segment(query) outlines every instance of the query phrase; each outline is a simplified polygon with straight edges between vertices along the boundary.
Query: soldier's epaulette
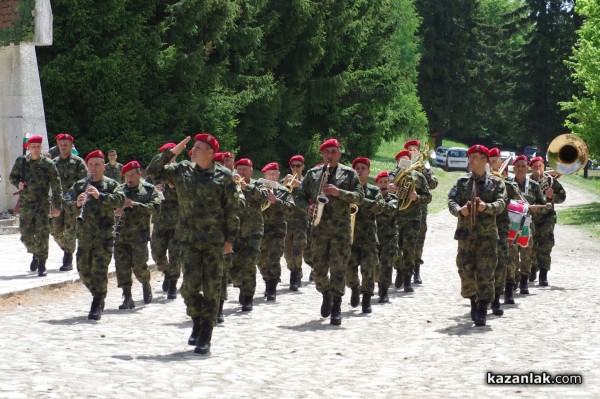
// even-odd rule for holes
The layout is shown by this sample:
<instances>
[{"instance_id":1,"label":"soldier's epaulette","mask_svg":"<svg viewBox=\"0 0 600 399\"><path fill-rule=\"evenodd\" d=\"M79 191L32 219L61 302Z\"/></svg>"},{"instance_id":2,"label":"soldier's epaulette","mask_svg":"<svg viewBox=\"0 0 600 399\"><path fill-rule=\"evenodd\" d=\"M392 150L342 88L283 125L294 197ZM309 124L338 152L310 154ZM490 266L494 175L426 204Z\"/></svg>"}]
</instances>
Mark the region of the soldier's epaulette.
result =
<instances>
[{"instance_id":1,"label":"soldier's epaulette","mask_svg":"<svg viewBox=\"0 0 600 399\"><path fill-rule=\"evenodd\" d=\"M144 187L153 188L154 186L155 185L145 180L141 180L140 182Z\"/></svg>"}]
</instances>

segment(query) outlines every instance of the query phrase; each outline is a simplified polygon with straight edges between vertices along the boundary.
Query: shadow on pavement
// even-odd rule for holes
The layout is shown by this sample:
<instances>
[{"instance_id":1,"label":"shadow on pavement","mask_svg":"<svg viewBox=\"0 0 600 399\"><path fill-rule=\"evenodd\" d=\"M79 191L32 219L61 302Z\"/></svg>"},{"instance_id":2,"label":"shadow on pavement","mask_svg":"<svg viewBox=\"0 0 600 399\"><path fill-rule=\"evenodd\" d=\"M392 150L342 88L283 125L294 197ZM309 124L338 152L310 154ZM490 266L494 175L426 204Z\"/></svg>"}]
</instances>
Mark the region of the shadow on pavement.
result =
<instances>
[{"instance_id":1,"label":"shadow on pavement","mask_svg":"<svg viewBox=\"0 0 600 399\"><path fill-rule=\"evenodd\" d=\"M40 320L40 322L45 323L52 325L73 325L91 323L98 323L94 320L88 320L87 316L87 312L86 312L80 316L77 316L64 319L44 320Z\"/></svg>"},{"instance_id":2,"label":"shadow on pavement","mask_svg":"<svg viewBox=\"0 0 600 399\"><path fill-rule=\"evenodd\" d=\"M325 319L313 320L297 325L286 325L278 326L279 328L302 332L305 331L330 330L345 330L343 324L344 318L348 318L348 313L342 315L342 326L336 326L329 324L329 319Z\"/></svg>"},{"instance_id":3,"label":"shadow on pavement","mask_svg":"<svg viewBox=\"0 0 600 399\"><path fill-rule=\"evenodd\" d=\"M150 361L171 362L179 362L183 360L190 360L195 361L202 360L206 360L211 358L211 354L205 355L200 355L193 352L194 348L190 346L190 350L186 351L175 352L170 354L151 356L140 356L136 357L136 360ZM113 356L113 358L124 360L128 360L127 358L131 356Z\"/></svg>"},{"instance_id":4,"label":"shadow on pavement","mask_svg":"<svg viewBox=\"0 0 600 399\"><path fill-rule=\"evenodd\" d=\"M452 336L456 335L457 336L467 335L478 334L489 332L493 329L488 325L480 327L476 327L470 319L468 322L460 322L456 325L443 328L434 331L436 332Z\"/></svg>"}]
</instances>

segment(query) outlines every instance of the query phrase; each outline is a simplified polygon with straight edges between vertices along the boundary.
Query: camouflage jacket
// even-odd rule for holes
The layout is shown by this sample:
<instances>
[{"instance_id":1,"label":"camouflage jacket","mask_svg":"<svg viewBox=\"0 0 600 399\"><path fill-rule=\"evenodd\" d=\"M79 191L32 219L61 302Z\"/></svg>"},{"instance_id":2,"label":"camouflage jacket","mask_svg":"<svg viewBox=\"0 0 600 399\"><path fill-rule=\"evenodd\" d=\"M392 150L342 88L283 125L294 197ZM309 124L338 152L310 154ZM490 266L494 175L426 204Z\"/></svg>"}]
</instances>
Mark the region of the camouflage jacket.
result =
<instances>
[{"instance_id":1,"label":"camouflage jacket","mask_svg":"<svg viewBox=\"0 0 600 399\"><path fill-rule=\"evenodd\" d=\"M510 219L508 213L508 205L511 200L515 200L519 198L519 191L518 186L515 181L509 178L504 178L505 188L505 201L506 205L504 209L501 213L496 216L496 223L500 232L508 233L510 223Z\"/></svg>"},{"instance_id":2,"label":"camouflage jacket","mask_svg":"<svg viewBox=\"0 0 600 399\"><path fill-rule=\"evenodd\" d=\"M563 203L566 199L566 193L563 187L557 178L552 178L552 182L550 187L549 178L545 175L538 182L539 185L547 184L549 188L553 188L553 194L552 199L548 201L545 197L546 202L549 202L553 204L559 204ZM556 215L555 211L554 206L545 213L534 214L533 218L534 222L540 223L540 224L545 222L548 220L555 219ZM541 193L545 196L545 192Z\"/></svg>"},{"instance_id":3,"label":"camouflage jacket","mask_svg":"<svg viewBox=\"0 0 600 399\"><path fill-rule=\"evenodd\" d=\"M270 205L263 213L265 233L271 236L285 236L287 229L287 223L286 218L294 212L295 204L291 192L282 185L278 183L278 188L275 188L273 191L277 199L275 203Z\"/></svg>"},{"instance_id":4,"label":"camouflage jacket","mask_svg":"<svg viewBox=\"0 0 600 399\"><path fill-rule=\"evenodd\" d=\"M387 193L383 198L385 202L382 207L382 212L376 216L377 228L377 234L379 243L384 243L390 240L398 240L397 216L398 212L398 198L395 194Z\"/></svg>"},{"instance_id":5,"label":"camouflage jacket","mask_svg":"<svg viewBox=\"0 0 600 399\"><path fill-rule=\"evenodd\" d=\"M59 174L54 163L50 160L42 156L37 160L32 160L29 155L18 157L9 175L10 182L17 188L21 181L25 182L26 186L20 194L20 204L29 208L41 205L48 207L48 198L50 189L52 189L52 196L51 200L53 208L61 209L63 200L62 198L63 192Z\"/></svg>"},{"instance_id":6,"label":"camouflage jacket","mask_svg":"<svg viewBox=\"0 0 600 399\"><path fill-rule=\"evenodd\" d=\"M48 155L51 160L53 160L57 157L60 156L60 149L57 147L59 146L54 146L50 148L48 152ZM66 191L69 188L65 188Z\"/></svg>"},{"instance_id":7,"label":"camouflage jacket","mask_svg":"<svg viewBox=\"0 0 600 399\"><path fill-rule=\"evenodd\" d=\"M155 227L158 227L167 230L174 230L179 219L178 216L178 206L177 193L174 186L172 188L169 183L158 180L147 178L146 181L154 185L163 184L162 197L160 207L152 217L152 221ZM162 196L159 192L159 198Z\"/></svg>"},{"instance_id":8,"label":"camouflage jacket","mask_svg":"<svg viewBox=\"0 0 600 399\"><path fill-rule=\"evenodd\" d=\"M81 208L77 208L77 197L86 190L88 184L92 184L101 193L97 200L89 194L83 210L83 221L78 221L77 237L81 242L102 241L113 237L115 221L114 209L122 206L125 196L121 187L118 182L104 176L102 180L90 183L88 179L82 179L74 183L65 196L66 206L79 215L81 212Z\"/></svg>"},{"instance_id":9,"label":"camouflage jacket","mask_svg":"<svg viewBox=\"0 0 600 399\"><path fill-rule=\"evenodd\" d=\"M378 187L368 183L361 186L364 193L364 198L356 216L354 231L354 246L364 246L369 247L379 243L377 236L377 229L376 216L382 212L385 201Z\"/></svg>"},{"instance_id":10,"label":"camouflage jacket","mask_svg":"<svg viewBox=\"0 0 600 399\"><path fill-rule=\"evenodd\" d=\"M124 193L126 198L133 200L134 204L133 208L125 208L119 222L119 218L117 218L117 227L120 222L120 235L116 236L115 243L126 243L130 244L139 243L144 243L150 241L150 218L160 209L161 203L155 186L145 181L141 181L137 187L129 187L126 183L120 186Z\"/></svg>"},{"instance_id":11,"label":"camouflage jacket","mask_svg":"<svg viewBox=\"0 0 600 399\"><path fill-rule=\"evenodd\" d=\"M448 195L448 205L450 213L458 218L458 223L454 238L458 240L481 237L490 237L495 239L499 239L496 221L496 215L500 214L504 209L506 205L505 198L505 184L501 179L486 172L483 176L476 177L470 174L460 178L450 191ZM475 196L488 205L485 210L477 214L474 228L470 226L470 217L465 217L460 214L460 208L469 201L472 195L473 184L475 184L476 192Z\"/></svg>"},{"instance_id":12,"label":"camouflage jacket","mask_svg":"<svg viewBox=\"0 0 600 399\"><path fill-rule=\"evenodd\" d=\"M64 192L65 194L77 180L86 179L88 172L87 167L83 159L71 153L66 159L63 159L59 156L53 159L60 177Z\"/></svg>"},{"instance_id":13,"label":"camouflage jacket","mask_svg":"<svg viewBox=\"0 0 600 399\"><path fill-rule=\"evenodd\" d=\"M292 214L287 217L287 225L288 229L299 230L306 230L308 227L309 220L307 212L299 206L295 206L293 210ZM299 187L297 188L293 188L291 193L295 203L297 203L298 199ZM283 184L283 178L279 183Z\"/></svg>"},{"instance_id":14,"label":"camouflage jacket","mask_svg":"<svg viewBox=\"0 0 600 399\"><path fill-rule=\"evenodd\" d=\"M349 205L353 203L360 206L364 197L364 193L357 174L355 170L339 163L329 175L328 183L336 186L339 190L339 196L328 196L329 202L323 207L323 214L319 225L314 228L312 232L317 232L321 230L333 232L341 229L345 232L350 232L350 209ZM319 194L321 179L327 166L318 166L309 170L303 180L299 189L297 206L307 211L311 203L317 203L317 197Z\"/></svg>"},{"instance_id":15,"label":"camouflage jacket","mask_svg":"<svg viewBox=\"0 0 600 399\"><path fill-rule=\"evenodd\" d=\"M267 197L268 193L266 188L259 184L254 179L250 179L250 182L248 183L244 192L246 199L245 206L241 208L239 212L240 226L239 237L246 237L255 235L264 236L264 222L263 213L261 210L261 206L267 202Z\"/></svg>"},{"instance_id":16,"label":"camouflage jacket","mask_svg":"<svg viewBox=\"0 0 600 399\"><path fill-rule=\"evenodd\" d=\"M415 184L415 190L417 194L417 200L410 202L407 208L403 210L398 209L398 221L412 221L421 220L422 214L424 212L423 208L423 204L426 205L431 202L432 198L425 176L415 170L409 172L410 177ZM397 192L396 194L399 199L399 207L402 205L401 198L399 197Z\"/></svg>"},{"instance_id":17,"label":"camouflage jacket","mask_svg":"<svg viewBox=\"0 0 600 399\"><path fill-rule=\"evenodd\" d=\"M177 191L179 208L179 222L176 229L176 238L182 242L189 243L203 243L221 245L225 242L233 243L239 228L239 219L237 215L240 204L239 196L236 184L233 180L231 172L221 165L214 163L207 169L202 169L195 163L187 161L171 164L170 160L174 155L168 148L160 156L153 158L147 169L147 173L149 177L172 183Z\"/></svg>"},{"instance_id":18,"label":"camouflage jacket","mask_svg":"<svg viewBox=\"0 0 600 399\"><path fill-rule=\"evenodd\" d=\"M121 173L123 166L122 164L117 162L115 166L113 166L109 163L105 163L105 170L104 174L105 176L115 180L120 183L122 183L123 179Z\"/></svg>"}]
</instances>

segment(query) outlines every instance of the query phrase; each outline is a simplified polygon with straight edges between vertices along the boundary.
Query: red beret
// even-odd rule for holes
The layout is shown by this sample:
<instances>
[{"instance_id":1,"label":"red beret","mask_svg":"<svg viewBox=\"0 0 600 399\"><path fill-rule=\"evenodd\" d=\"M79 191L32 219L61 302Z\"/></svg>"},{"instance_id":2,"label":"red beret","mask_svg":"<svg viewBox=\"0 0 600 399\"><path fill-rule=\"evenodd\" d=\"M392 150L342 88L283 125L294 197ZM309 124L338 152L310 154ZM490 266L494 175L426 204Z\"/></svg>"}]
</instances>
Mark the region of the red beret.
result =
<instances>
[{"instance_id":1,"label":"red beret","mask_svg":"<svg viewBox=\"0 0 600 399\"><path fill-rule=\"evenodd\" d=\"M357 163L361 163L367 165L369 168L370 166L370 161L368 158L362 157L358 157L360 158L356 158L352 163L352 167L354 168Z\"/></svg>"},{"instance_id":2,"label":"red beret","mask_svg":"<svg viewBox=\"0 0 600 399\"><path fill-rule=\"evenodd\" d=\"M537 157L532 158L529 163L530 168L531 167L533 163L539 161L543 163L544 163L544 159L540 156L535 156Z\"/></svg>"},{"instance_id":3,"label":"red beret","mask_svg":"<svg viewBox=\"0 0 600 399\"><path fill-rule=\"evenodd\" d=\"M291 157L289 161L289 164L292 164L292 162L297 161L304 163L304 157L301 155L295 155Z\"/></svg>"},{"instance_id":4,"label":"red beret","mask_svg":"<svg viewBox=\"0 0 600 399\"><path fill-rule=\"evenodd\" d=\"M94 150L87 155L85 159L86 164L87 164L89 159L94 158L100 158L104 159L105 157L104 153L100 150Z\"/></svg>"},{"instance_id":5,"label":"red beret","mask_svg":"<svg viewBox=\"0 0 600 399\"><path fill-rule=\"evenodd\" d=\"M330 147L335 147L339 148L341 146L339 141L337 139L331 138L333 139L329 139L323 142L319 148L319 151L323 151L325 148Z\"/></svg>"},{"instance_id":6,"label":"red beret","mask_svg":"<svg viewBox=\"0 0 600 399\"><path fill-rule=\"evenodd\" d=\"M33 136L28 139L27 142L28 144L35 143L42 143L43 139L43 137L38 135L37 136Z\"/></svg>"},{"instance_id":7,"label":"red beret","mask_svg":"<svg viewBox=\"0 0 600 399\"><path fill-rule=\"evenodd\" d=\"M389 172L387 171L382 171L376 175L375 179L374 180L376 184L379 180L380 179L384 177L389 177Z\"/></svg>"},{"instance_id":8,"label":"red beret","mask_svg":"<svg viewBox=\"0 0 600 399\"><path fill-rule=\"evenodd\" d=\"M218 152L214 154L214 161L220 162L224 162L225 158L224 156L225 154L226 153Z\"/></svg>"},{"instance_id":9,"label":"red beret","mask_svg":"<svg viewBox=\"0 0 600 399\"><path fill-rule=\"evenodd\" d=\"M268 171L271 170L279 170L279 166L278 163L274 162L270 163L269 163L262 168L261 171L262 172Z\"/></svg>"},{"instance_id":10,"label":"red beret","mask_svg":"<svg viewBox=\"0 0 600 399\"><path fill-rule=\"evenodd\" d=\"M242 158L235 162L234 167L236 167L240 165L244 166L248 166L252 167L253 165L251 159L247 158Z\"/></svg>"},{"instance_id":11,"label":"red beret","mask_svg":"<svg viewBox=\"0 0 600 399\"><path fill-rule=\"evenodd\" d=\"M173 149L176 145L175 143L169 142L160 147L159 150L160 152L164 152L167 149Z\"/></svg>"},{"instance_id":12,"label":"red beret","mask_svg":"<svg viewBox=\"0 0 600 399\"><path fill-rule=\"evenodd\" d=\"M524 155L520 155L516 157L512 164L513 165L520 161L525 161L527 164L527 157Z\"/></svg>"},{"instance_id":13,"label":"red beret","mask_svg":"<svg viewBox=\"0 0 600 399\"><path fill-rule=\"evenodd\" d=\"M408 149L411 146L416 146L420 147L420 141L416 139L412 140L410 140L405 143L404 148L404 149Z\"/></svg>"},{"instance_id":14,"label":"red beret","mask_svg":"<svg viewBox=\"0 0 600 399\"><path fill-rule=\"evenodd\" d=\"M478 152L485 155L487 158L489 152L488 148L482 145L477 144L472 146L468 149L467 154L470 155L474 153Z\"/></svg>"},{"instance_id":15,"label":"red beret","mask_svg":"<svg viewBox=\"0 0 600 399\"><path fill-rule=\"evenodd\" d=\"M55 139L57 142L61 140L68 140L72 142L74 142L74 137L69 134L63 133L56 135Z\"/></svg>"},{"instance_id":16,"label":"red beret","mask_svg":"<svg viewBox=\"0 0 600 399\"><path fill-rule=\"evenodd\" d=\"M234 155L230 152L225 152L224 151L223 156L224 159L229 158L234 158Z\"/></svg>"},{"instance_id":17,"label":"red beret","mask_svg":"<svg viewBox=\"0 0 600 399\"><path fill-rule=\"evenodd\" d=\"M488 153L488 157L498 157L500 156L500 152L499 148L495 147L497 148L493 148L489 149Z\"/></svg>"},{"instance_id":18,"label":"red beret","mask_svg":"<svg viewBox=\"0 0 600 399\"><path fill-rule=\"evenodd\" d=\"M219 151L219 144L217 140L210 134L205 133L201 133L196 135L194 141L200 141L204 142L208 144L212 147L215 152L215 153Z\"/></svg>"},{"instance_id":19,"label":"red beret","mask_svg":"<svg viewBox=\"0 0 600 399\"><path fill-rule=\"evenodd\" d=\"M122 169L121 174L123 175L130 170L139 169L141 168L141 166L138 161L133 160L124 165Z\"/></svg>"},{"instance_id":20,"label":"red beret","mask_svg":"<svg viewBox=\"0 0 600 399\"><path fill-rule=\"evenodd\" d=\"M407 150L403 150L396 154L395 159L397 162L400 157L406 156L410 158L411 158L412 155L410 151Z\"/></svg>"}]
</instances>

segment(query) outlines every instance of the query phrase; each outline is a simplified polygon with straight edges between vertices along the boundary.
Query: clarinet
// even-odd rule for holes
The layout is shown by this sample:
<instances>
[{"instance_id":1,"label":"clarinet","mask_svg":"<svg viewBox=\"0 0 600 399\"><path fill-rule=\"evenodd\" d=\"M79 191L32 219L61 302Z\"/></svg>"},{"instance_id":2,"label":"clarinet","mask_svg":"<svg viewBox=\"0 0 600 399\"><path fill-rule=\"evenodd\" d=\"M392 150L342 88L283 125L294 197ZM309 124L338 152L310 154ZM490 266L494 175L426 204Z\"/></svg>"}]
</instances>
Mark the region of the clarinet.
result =
<instances>
[{"instance_id":1,"label":"clarinet","mask_svg":"<svg viewBox=\"0 0 600 399\"><path fill-rule=\"evenodd\" d=\"M81 206L79 215L77 216L77 220L81 222L85 221L84 220L84 217L85 207L89 197L89 193L86 192L85 200L84 201ZM92 181L94 174L92 173L88 178L86 181L86 190L92 182Z\"/></svg>"},{"instance_id":2,"label":"clarinet","mask_svg":"<svg viewBox=\"0 0 600 399\"><path fill-rule=\"evenodd\" d=\"M121 232L121 223L125 210L125 205L123 205L119 216L117 219L115 226L115 234L116 236L120 236ZM129 185L125 183L124 188L124 192L126 199L129 191Z\"/></svg>"}]
</instances>

